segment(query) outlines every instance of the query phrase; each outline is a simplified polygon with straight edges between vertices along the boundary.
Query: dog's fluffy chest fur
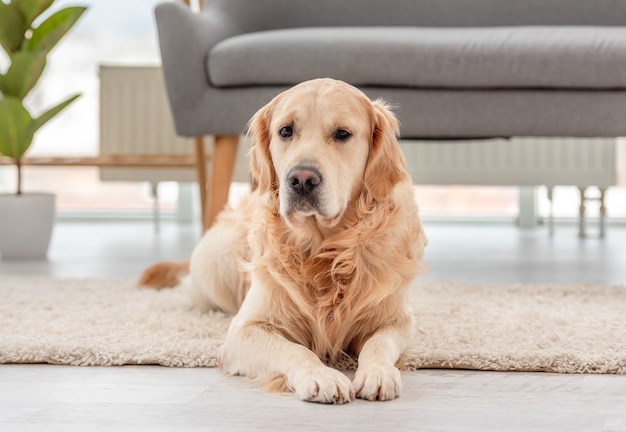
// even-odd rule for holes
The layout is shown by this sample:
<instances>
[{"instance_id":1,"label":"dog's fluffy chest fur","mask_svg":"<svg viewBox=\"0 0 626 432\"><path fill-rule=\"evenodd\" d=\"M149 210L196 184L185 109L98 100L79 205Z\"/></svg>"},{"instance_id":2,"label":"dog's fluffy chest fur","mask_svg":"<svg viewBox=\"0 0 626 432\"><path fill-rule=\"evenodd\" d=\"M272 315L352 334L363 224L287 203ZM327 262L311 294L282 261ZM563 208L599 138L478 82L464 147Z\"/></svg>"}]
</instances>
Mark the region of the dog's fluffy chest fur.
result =
<instances>
[{"instance_id":1,"label":"dog's fluffy chest fur","mask_svg":"<svg viewBox=\"0 0 626 432\"><path fill-rule=\"evenodd\" d=\"M274 287L269 295L276 299L275 303L282 305L269 320L288 339L308 347L321 357L335 357L342 352L358 353L365 340L378 329L410 319L405 308L406 284L418 274L421 255L415 252L422 246L405 240L407 235L393 236L389 229L380 229L380 225L394 224L400 214L408 211L402 206L388 205L383 209L380 204L369 202L355 203L354 211L347 215L345 224L332 232L316 226L313 218L306 224L295 229L288 226L275 212L262 220L270 221L256 232L262 234L253 250L256 276L262 279L265 285ZM411 232L417 230L412 219L417 223L416 212L412 218L409 210L401 229ZM386 261L381 259L381 250L385 250Z\"/></svg>"}]
</instances>

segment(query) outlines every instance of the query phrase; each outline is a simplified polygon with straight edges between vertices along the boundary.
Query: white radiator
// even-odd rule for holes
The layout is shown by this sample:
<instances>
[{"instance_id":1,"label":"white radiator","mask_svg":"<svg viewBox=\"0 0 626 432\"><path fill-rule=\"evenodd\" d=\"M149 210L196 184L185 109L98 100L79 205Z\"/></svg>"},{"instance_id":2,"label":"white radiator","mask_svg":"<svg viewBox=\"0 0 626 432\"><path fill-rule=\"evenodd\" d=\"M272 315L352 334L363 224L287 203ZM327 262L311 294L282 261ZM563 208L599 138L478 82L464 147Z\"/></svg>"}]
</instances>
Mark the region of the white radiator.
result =
<instances>
[{"instance_id":1,"label":"white radiator","mask_svg":"<svg viewBox=\"0 0 626 432\"><path fill-rule=\"evenodd\" d=\"M148 155L193 154L194 150L193 139L180 137L176 135L165 91L161 68L157 66L101 66L99 70L100 84L100 155ZM169 181L194 182L196 178L194 168L101 168L100 173L101 179L107 181L148 181L153 183ZM239 181L248 181L248 165L245 157L239 157L234 177ZM206 154L212 154L213 137L205 137ZM245 148L238 153L245 154ZM210 173L210 163L208 167Z\"/></svg>"},{"instance_id":2,"label":"white radiator","mask_svg":"<svg viewBox=\"0 0 626 432\"><path fill-rule=\"evenodd\" d=\"M509 140L499 139L472 141L414 141L406 140L401 143L413 181L417 184L448 185L453 184L480 185L527 186L544 185L550 187L561 185L569 185L584 188L591 186L605 188L617 184L616 139L578 138L514 138Z\"/></svg>"}]
</instances>

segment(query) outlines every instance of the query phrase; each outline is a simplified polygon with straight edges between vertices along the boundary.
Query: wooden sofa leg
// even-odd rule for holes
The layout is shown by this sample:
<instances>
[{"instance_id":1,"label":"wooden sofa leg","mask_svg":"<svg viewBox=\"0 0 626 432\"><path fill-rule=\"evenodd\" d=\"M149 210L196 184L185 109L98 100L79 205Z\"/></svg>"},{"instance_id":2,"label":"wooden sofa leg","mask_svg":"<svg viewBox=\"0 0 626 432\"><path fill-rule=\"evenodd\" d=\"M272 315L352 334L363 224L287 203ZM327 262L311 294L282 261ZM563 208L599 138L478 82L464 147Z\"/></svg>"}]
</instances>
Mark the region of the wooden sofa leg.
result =
<instances>
[{"instance_id":1,"label":"wooden sofa leg","mask_svg":"<svg viewBox=\"0 0 626 432\"><path fill-rule=\"evenodd\" d=\"M195 146L196 166L196 174L199 190L199 194L201 210L201 215L203 223L203 226L206 214L207 190L206 156L203 137L196 137L194 142Z\"/></svg>"},{"instance_id":2,"label":"wooden sofa leg","mask_svg":"<svg viewBox=\"0 0 626 432\"><path fill-rule=\"evenodd\" d=\"M235 164L239 137L238 135L233 135L229 136L215 136L215 142L214 151L212 159L212 170L203 222L203 227L205 231L211 227L220 211L223 209L227 202Z\"/></svg>"}]
</instances>

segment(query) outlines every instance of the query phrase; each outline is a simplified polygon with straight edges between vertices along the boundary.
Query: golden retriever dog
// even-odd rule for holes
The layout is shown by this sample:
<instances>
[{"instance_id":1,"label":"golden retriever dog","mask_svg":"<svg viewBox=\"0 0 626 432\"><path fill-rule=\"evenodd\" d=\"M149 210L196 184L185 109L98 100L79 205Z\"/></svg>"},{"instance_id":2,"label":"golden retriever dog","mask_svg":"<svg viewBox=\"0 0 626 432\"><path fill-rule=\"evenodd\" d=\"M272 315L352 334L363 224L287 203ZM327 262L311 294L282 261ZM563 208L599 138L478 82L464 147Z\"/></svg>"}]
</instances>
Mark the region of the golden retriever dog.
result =
<instances>
[{"instance_id":1,"label":"golden retriever dog","mask_svg":"<svg viewBox=\"0 0 626 432\"><path fill-rule=\"evenodd\" d=\"M391 400L401 393L401 375L395 365L406 345L412 330L412 317L407 300L409 283L417 276L427 240L420 224L413 189L397 139L398 121L383 102L369 100L362 92L347 84L330 78L304 82L280 94L253 116L248 128L252 138L251 173L259 186L235 209L224 209L214 226L206 232L188 263L159 263L144 272L140 284L152 286L175 284L182 273L189 272L186 282L198 303L234 315L217 364L228 375L241 375L264 382L272 391L289 391L306 401L342 404L354 399ZM353 379L326 365L349 353L359 360Z\"/></svg>"}]
</instances>

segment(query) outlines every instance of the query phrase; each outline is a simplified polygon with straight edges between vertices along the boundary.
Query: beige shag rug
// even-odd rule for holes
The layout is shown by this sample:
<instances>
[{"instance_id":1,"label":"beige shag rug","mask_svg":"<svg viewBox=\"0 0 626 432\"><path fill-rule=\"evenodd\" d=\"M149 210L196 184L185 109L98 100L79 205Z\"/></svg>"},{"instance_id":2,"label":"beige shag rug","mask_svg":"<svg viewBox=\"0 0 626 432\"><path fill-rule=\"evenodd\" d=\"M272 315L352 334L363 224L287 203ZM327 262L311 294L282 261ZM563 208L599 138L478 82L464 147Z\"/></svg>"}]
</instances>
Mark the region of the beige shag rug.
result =
<instances>
[{"instance_id":1,"label":"beige shag rug","mask_svg":"<svg viewBox=\"0 0 626 432\"><path fill-rule=\"evenodd\" d=\"M626 287L607 287L591 285L474 285L435 281L422 281L417 284L412 293L416 321L414 338L401 363L404 369L435 368L455 368L508 371L544 371L568 373L626 373ZM229 317L217 312L203 313L191 308L184 293L179 290L156 291L136 288L132 280L62 280L2 277L0 281L0 363L46 363L76 365L158 364L168 366L215 366L216 356L229 324Z\"/></svg>"}]
</instances>

